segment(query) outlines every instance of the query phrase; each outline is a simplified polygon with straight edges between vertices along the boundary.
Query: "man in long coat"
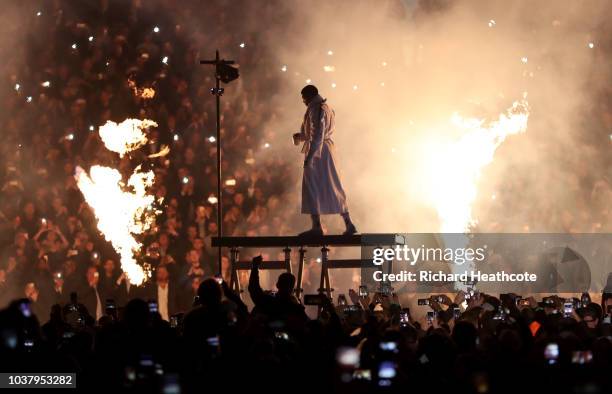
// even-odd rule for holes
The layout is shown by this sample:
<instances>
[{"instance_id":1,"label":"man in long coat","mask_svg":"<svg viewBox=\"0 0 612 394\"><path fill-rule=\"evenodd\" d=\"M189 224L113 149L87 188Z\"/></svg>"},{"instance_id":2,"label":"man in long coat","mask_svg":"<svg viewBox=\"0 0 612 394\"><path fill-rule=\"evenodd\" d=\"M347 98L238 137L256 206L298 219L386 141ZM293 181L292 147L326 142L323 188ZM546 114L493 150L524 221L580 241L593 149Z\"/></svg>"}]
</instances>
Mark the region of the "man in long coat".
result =
<instances>
[{"instance_id":1,"label":"man in long coat","mask_svg":"<svg viewBox=\"0 0 612 394\"><path fill-rule=\"evenodd\" d=\"M319 94L317 88L312 85L307 85L301 91L302 99L307 108L300 132L293 135L294 144L298 145L300 141L304 142L301 152L305 154L302 188L302 214L311 214L312 228L300 234L302 236L323 236L320 219L321 214L341 214L347 228L343 235L354 235L357 231L350 218L346 198L334 160L334 146L331 137L335 129L334 120L334 112Z\"/></svg>"}]
</instances>

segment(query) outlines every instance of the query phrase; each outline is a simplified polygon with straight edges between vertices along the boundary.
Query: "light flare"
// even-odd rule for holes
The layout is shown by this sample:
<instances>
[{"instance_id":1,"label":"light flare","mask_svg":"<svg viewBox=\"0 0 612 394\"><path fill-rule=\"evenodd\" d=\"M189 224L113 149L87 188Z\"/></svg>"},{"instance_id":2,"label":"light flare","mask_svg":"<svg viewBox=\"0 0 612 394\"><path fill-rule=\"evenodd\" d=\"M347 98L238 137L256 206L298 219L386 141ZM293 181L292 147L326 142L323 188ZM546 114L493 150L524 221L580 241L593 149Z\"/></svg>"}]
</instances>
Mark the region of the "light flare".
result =
<instances>
[{"instance_id":1,"label":"light flare","mask_svg":"<svg viewBox=\"0 0 612 394\"><path fill-rule=\"evenodd\" d=\"M148 140L144 131L150 127L157 127L157 123L151 120L146 119L142 120L136 119L128 119L118 124L112 121L107 121L107 123L99 128L99 134L107 149L117 153L122 157L128 152L135 150L144 145Z\"/></svg>"},{"instance_id":2,"label":"light flare","mask_svg":"<svg viewBox=\"0 0 612 394\"><path fill-rule=\"evenodd\" d=\"M78 186L87 202L93 210L97 221L97 227L104 236L106 240L110 242L121 258L121 268L126 274L130 283L134 285L140 285L145 282L150 275L150 267L139 265L136 260L142 246L135 237L144 233L154 224L157 211L153 208L154 196L147 194L147 189L153 185L154 175L152 171L140 172L140 165L128 179L127 185L123 182L120 172L112 168L96 165L91 167L89 176L83 168L77 166L75 176Z\"/></svg>"},{"instance_id":3,"label":"light flare","mask_svg":"<svg viewBox=\"0 0 612 394\"><path fill-rule=\"evenodd\" d=\"M450 123L460 134L459 138L454 141L436 147L436 154L430 157L430 161L426 166L429 172L426 188L428 200L437 211L440 221L440 232L445 233L463 233L475 222L472 216L472 206L477 195L478 184L482 170L493 161L495 152L508 136L525 132L529 114L528 101L522 100L513 103L506 113L500 114L498 119L487 124L483 119L471 118L464 118L457 114L453 115Z\"/></svg>"}]
</instances>

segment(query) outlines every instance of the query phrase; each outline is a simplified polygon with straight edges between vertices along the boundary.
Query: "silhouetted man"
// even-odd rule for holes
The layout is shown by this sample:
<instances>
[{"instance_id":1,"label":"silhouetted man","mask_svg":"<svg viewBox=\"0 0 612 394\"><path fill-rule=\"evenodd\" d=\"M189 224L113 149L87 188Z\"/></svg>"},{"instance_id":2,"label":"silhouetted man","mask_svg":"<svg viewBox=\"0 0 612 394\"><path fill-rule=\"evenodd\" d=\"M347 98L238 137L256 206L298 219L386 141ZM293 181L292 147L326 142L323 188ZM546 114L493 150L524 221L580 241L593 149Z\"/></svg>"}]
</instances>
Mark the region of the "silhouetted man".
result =
<instances>
[{"instance_id":1,"label":"silhouetted man","mask_svg":"<svg viewBox=\"0 0 612 394\"><path fill-rule=\"evenodd\" d=\"M178 301L176 289L169 279L170 279L169 273L166 266L159 266L156 270L156 282L150 286L148 293L149 299L157 300L158 310L163 320L168 321L170 317L178 312Z\"/></svg>"},{"instance_id":2,"label":"silhouetted man","mask_svg":"<svg viewBox=\"0 0 612 394\"><path fill-rule=\"evenodd\" d=\"M293 295L293 291L295 286L295 277L290 273L286 272L279 275L276 285L278 291L275 295L265 293L260 285L259 276L259 268L262 262L261 255L252 259L252 266L248 288L251 298L255 305L255 312L264 314L268 316L272 319L286 320L293 317L302 320L307 320L304 308Z\"/></svg>"},{"instance_id":3,"label":"silhouetted man","mask_svg":"<svg viewBox=\"0 0 612 394\"><path fill-rule=\"evenodd\" d=\"M98 289L99 273L95 266L89 266L86 272L87 287L83 291L82 302L96 322L103 316L104 307L102 299Z\"/></svg>"},{"instance_id":4,"label":"silhouetted man","mask_svg":"<svg viewBox=\"0 0 612 394\"><path fill-rule=\"evenodd\" d=\"M311 229L300 234L302 236L319 236L323 235L320 219L321 214L340 214L344 220L346 228L344 235L356 234L357 230L350 218L346 198L335 163L334 154L334 146L331 137L335 129L334 112L319 94L317 88L312 85L307 85L301 90L302 99L307 108L300 132L293 135L294 144L298 145L300 141L304 142L301 152L305 154L302 188L302 213L311 215L312 225Z\"/></svg>"}]
</instances>

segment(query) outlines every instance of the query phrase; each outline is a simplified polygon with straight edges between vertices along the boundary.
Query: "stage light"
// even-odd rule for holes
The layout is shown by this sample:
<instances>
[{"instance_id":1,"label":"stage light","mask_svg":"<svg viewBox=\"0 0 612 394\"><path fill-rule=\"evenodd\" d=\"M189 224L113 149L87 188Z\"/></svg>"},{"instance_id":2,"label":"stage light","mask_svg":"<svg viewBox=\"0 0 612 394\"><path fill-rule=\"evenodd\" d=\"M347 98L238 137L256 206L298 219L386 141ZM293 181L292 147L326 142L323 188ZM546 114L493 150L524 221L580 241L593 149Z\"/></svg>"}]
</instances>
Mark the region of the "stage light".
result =
<instances>
[{"instance_id":1,"label":"stage light","mask_svg":"<svg viewBox=\"0 0 612 394\"><path fill-rule=\"evenodd\" d=\"M32 100L32 96L28 96L26 99L26 102L30 103Z\"/></svg>"},{"instance_id":2,"label":"stage light","mask_svg":"<svg viewBox=\"0 0 612 394\"><path fill-rule=\"evenodd\" d=\"M158 33L159 33L160 30L158 26L156 26L153 28L153 32Z\"/></svg>"},{"instance_id":3,"label":"stage light","mask_svg":"<svg viewBox=\"0 0 612 394\"><path fill-rule=\"evenodd\" d=\"M164 56L162 60L162 63L167 65L168 63L168 56Z\"/></svg>"},{"instance_id":4,"label":"stage light","mask_svg":"<svg viewBox=\"0 0 612 394\"><path fill-rule=\"evenodd\" d=\"M216 142L216 138L214 136L210 136L208 139L209 142L212 143Z\"/></svg>"},{"instance_id":5,"label":"stage light","mask_svg":"<svg viewBox=\"0 0 612 394\"><path fill-rule=\"evenodd\" d=\"M93 132L94 130L95 132L95 127L92 125L89 126L89 131Z\"/></svg>"},{"instance_id":6,"label":"stage light","mask_svg":"<svg viewBox=\"0 0 612 394\"><path fill-rule=\"evenodd\" d=\"M73 43L71 47L73 49L77 49L77 44L75 43Z\"/></svg>"},{"instance_id":7,"label":"stage light","mask_svg":"<svg viewBox=\"0 0 612 394\"><path fill-rule=\"evenodd\" d=\"M218 200L214 195L212 195L208 197L207 201L211 204L217 204Z\"/></svg>"},{"instance_id":8,"label":"stage light","mask_svg":"<svg viewBox=\"0 0 612 394\"><path fill-rule=\"evenodd\" d=\"M239 70L231 65L225 64L218 64L216 70L220 80L225 83L228 83L238 78L239 76Z\"/></svg>"},{"instance_id":9,"label":"stage light","mask_svg":"<svg viewBox=\"0 0 612 394\"><path fill-rule=\"evenodd\" d=\"M20 87L20 85L18 82L14 87L15 91L19 91Z\"/></svg>"},{"instance_id":10,"label":"stage light","mask_svg":"<svg viewBox=\"0 0 612 394\"><path fill-rule=\"evenodd\" d=\"M239 46L241 47L239 48L245 48L245 43L243 42L242 43L241 42Z\"/></svg>"},{"instance_id":11,"label":"stage light","mask_svg":"<svg viewBox=\"0 0 612 394\"><path fill-rule=\"evenodd\" d=\"M225 185L228 186L235 186L236 184L236 180L234 179L229 179L225 181Z\"/></svg>"},{"instance_id":12,"label":"stage light","mask_svg":"<svg viewBox=\"0 0 612 394\"><path fill-rule=\"evenodd\" d=\"M89 36L88 39L89 42L91 42L95 39L94 38L93 36Z\"/></svg>"},{"instance_id":13,"label":"stage light","mask_svg":"<svg viewBox=\"0 0 612 394\"><path fill-rule=\"evenodd\" d=\"M174 134L173 136L173 140L176 141L180 140L179 139L179 135L178 134Z\"/></svg>"},{"instance_id":14,"label":"stage light","mask_svg":"<svg viewBox=\"0 0 612 394\"><path fill-rule=\"evenodd\" d=\"M41 84L43 87L49 87L50 85L50 81L46 81Z\"/></svg>"}]
</instances>

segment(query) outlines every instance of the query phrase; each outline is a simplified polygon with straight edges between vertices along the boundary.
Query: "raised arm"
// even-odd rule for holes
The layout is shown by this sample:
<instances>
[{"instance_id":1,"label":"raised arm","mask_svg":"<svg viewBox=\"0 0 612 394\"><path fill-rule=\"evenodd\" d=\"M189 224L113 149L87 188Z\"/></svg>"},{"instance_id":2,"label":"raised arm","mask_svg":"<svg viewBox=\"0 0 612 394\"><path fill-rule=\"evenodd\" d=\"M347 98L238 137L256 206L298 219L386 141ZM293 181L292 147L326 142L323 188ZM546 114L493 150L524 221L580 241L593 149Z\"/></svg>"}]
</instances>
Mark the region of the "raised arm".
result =
<instances>
[{"instance_id":1,"label":"raised arm","mask_svg":"<svg viewBox=\"0 0 612 394\"><path fill-rule=\"evenodd\" d=\"M260 285L259 274L259 268L263 260L261 255L253 258L252 262L252 266L251 273L249 279L249 283L248 287L249 293L255 305L259 304L265 299L265 294L262 289Z\"/></svg>"}]
</instances>

